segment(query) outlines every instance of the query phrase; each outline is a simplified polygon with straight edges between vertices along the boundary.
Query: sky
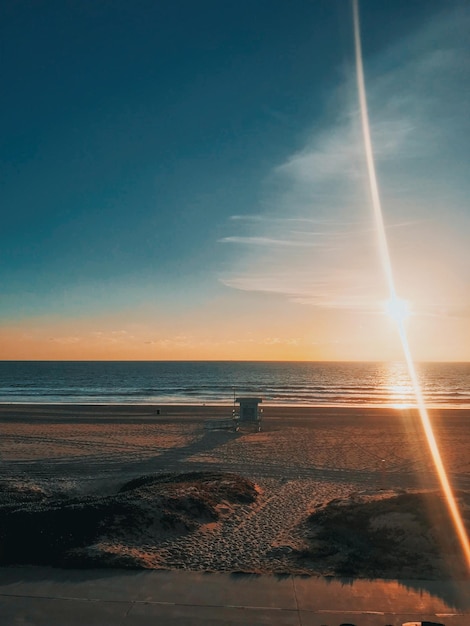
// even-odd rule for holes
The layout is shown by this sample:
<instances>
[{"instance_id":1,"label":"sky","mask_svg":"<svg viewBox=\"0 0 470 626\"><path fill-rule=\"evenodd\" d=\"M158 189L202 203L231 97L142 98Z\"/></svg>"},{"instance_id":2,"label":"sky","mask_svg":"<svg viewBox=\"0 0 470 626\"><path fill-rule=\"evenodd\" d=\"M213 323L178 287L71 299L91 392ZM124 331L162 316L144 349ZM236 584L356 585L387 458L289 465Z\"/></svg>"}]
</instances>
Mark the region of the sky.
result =
<instances>
[{"instance_id":1,"label":"sky","mask_svg":"<svg viewBox=\"0 0 470 626\"><path fill-rule=\"evenodd\" d=\"M238 0L234 2L175 0L171 2L107 0L0 2L2 97L0 101L0 359L141 360L401 360L401 348L393 321L386 313L387 287L381 268L367 177L357 100L351 6L349 0ZM410 315L406 322L413 356L420 361L470 361L470 132L470 5L461 0L361 0L360 11L365 76L374 151L387 234L398 295L408 302Z\"/></svg>"}]
</instances>

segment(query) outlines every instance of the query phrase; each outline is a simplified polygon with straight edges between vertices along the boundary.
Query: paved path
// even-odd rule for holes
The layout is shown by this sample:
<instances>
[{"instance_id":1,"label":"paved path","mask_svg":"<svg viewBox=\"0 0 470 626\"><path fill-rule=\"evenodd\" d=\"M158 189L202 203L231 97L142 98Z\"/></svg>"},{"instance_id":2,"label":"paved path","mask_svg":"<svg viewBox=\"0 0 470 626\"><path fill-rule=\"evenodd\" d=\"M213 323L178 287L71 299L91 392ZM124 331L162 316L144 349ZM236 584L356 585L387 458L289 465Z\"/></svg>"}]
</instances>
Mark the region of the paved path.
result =
<instances>
[{"instance_id":1,"label":"paved path","mask_svg":"<svg viewBox=\"0 0 470 626\"><path fill-rule=\"evenodd\" d=\"M342 581L317 578L233 575L175 571L65 570L48 568L0 568L0 626L174 626L269 625L292 626L400 626L405 622L431 621L451 626L470 626L470 585L468 581L459 583L432 581Z\"/></svg>"}]
</instances>

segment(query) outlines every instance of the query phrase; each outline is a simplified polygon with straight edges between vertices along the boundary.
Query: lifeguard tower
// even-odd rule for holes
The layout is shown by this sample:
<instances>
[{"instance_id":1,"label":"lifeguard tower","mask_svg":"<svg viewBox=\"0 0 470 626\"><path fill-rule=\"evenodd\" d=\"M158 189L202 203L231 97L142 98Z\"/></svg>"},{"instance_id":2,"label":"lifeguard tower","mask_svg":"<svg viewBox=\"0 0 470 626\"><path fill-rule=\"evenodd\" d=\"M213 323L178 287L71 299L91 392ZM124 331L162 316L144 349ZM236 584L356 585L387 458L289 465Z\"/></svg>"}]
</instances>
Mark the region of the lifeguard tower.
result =
<instances>
[{"instance_id":1,"label":"lifeguard tower","mask_svg":"<svg viewBox=\"0 0 470 626\"><path fill-rule=\"evenodd\" d=\"M262 398L256 397L239 397L235 399L235 404L240 405L234 409L234 419L238 419L239 426L248 425L254 426L258 432L261 430L261 423L262 409L260 409L258 405L262 402Z\"/></svg>"}]
</instances>

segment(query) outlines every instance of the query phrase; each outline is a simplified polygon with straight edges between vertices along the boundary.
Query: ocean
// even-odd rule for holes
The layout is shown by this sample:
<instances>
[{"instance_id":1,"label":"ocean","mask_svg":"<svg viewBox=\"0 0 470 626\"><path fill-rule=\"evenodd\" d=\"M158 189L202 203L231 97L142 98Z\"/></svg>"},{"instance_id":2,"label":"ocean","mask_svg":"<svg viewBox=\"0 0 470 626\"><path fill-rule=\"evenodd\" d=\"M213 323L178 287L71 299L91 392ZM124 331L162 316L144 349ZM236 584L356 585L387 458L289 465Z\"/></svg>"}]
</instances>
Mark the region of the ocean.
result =
<instances>
[{"instance_id":1,"label":"ocean","mask_svg":"<svg viewBox=\"0 0 470 626\"><path fill-rule=\"evenodd\" d=\"M162 361L148 362L123 361L101 362L0 361L0 403L65 403L112 404L225 404L233 401L234 396L255 395L262 397L265 403L276 405L377 407L407 407L415 404L405 363L305 362ZM428 363L418 365L419 378L428 407L470 408L470 363Z\"/></svg>"}]
</instances>

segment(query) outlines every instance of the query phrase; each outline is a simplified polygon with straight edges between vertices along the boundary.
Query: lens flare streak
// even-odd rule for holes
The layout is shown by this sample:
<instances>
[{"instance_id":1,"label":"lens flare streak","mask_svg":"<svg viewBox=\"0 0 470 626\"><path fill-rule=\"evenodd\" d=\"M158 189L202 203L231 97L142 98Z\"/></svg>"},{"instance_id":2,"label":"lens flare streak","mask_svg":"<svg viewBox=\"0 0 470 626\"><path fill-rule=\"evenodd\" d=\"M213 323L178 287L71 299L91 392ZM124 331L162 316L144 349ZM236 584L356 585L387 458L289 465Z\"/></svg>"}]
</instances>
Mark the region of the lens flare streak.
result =
<instances>
[{"instance_id":1,"label":"lens flare streak","mask_svg":"<svg viewBox=\"0 0 470 626\"><path fill-rule=\"evenodd\" d=\"M360 31L358 0L352 0L353 12L355 51L358 95L362 128L370 191L379 247L380 257L389 292L390 302L395 303L400 302L396 292L391 260L384 222L373 153L365 86ZM395 316L395 320L406 362L422 425L432 457L438 478L459 540L470 571L470 542L454 495L443 463L423 396L412 357L404 322L403 316Z\"/></svg>"}]
</instances>

